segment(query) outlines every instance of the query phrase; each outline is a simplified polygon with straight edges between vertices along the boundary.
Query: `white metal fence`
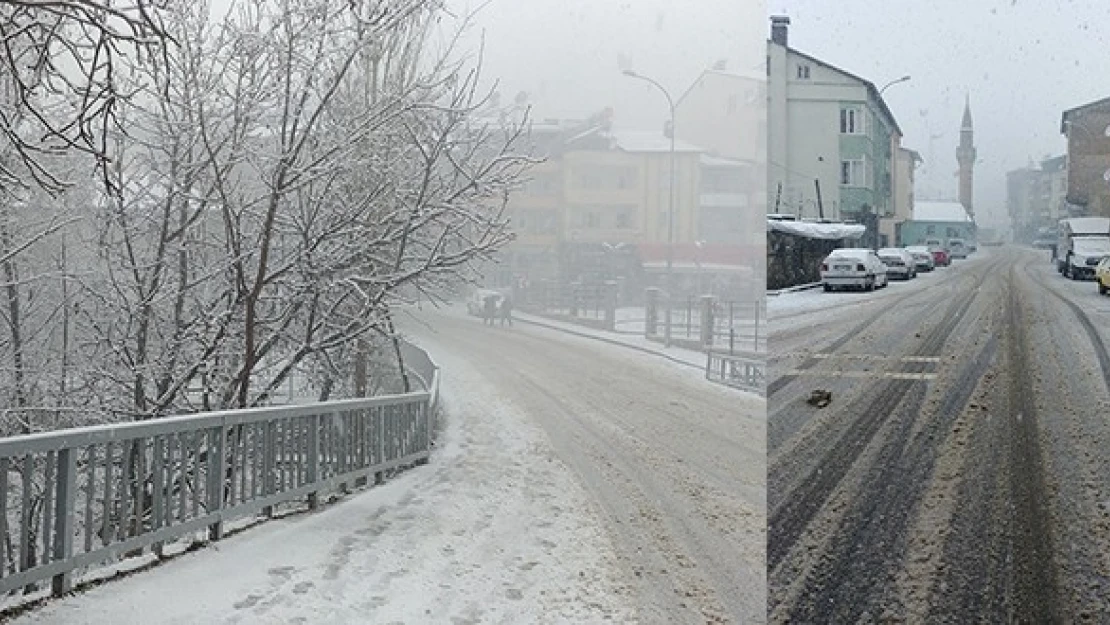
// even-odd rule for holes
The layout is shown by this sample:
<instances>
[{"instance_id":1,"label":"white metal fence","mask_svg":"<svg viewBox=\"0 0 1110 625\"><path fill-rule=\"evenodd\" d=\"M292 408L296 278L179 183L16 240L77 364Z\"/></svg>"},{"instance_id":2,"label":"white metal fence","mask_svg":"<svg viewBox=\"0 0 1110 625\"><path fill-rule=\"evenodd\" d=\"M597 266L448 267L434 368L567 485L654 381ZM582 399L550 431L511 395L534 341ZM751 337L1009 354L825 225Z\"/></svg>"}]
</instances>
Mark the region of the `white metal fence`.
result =
<instances>
[{"instance_id":1,"label":"white metal fence","mask_svg":"<svg viewBox=\"0 0 1110 625\"><path fill-rule=\"evenodd\" d=\"M165 542L205 529L211 541L222 537L224 522L257 514L271 515L275 505L302 499L315 508L322 493L385 478L386 472L427 460L431 448L438 391L438 369L424 351L405 343L403 355L417 391L399 395L198 414L138 422L79 428L0 439L0 560L0 593L4 594L51 579L55 596L70 590L74 574L150 549L160 555Z\"/></svg>"},{"instance_id":2,"label":"white metal fence","mask_svg":"<svg viewBox=\"0 0 1110 625\"><path fill-rule=\"evenodd\" d=\"M765 395L766 389L765 373L766 369L765 358L749 356L743 356L722 351L709 350L707 353L706 378L712 381Z\"/></svg>"}]
</instances>

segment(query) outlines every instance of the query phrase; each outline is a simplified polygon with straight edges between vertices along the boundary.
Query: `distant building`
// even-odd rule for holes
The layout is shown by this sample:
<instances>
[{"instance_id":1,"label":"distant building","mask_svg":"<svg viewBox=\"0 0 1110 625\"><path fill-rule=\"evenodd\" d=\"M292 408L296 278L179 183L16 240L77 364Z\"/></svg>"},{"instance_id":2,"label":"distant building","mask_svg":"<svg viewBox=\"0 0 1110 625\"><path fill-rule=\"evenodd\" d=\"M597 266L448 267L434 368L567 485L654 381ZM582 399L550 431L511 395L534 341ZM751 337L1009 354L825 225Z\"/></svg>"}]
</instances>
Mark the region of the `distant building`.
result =
<instances>
[{"instance_id":1,"label":"distant building","mask_svg":"<svg viewBox=\"0 0 1110 625\"><path fill-rule=\"evenodd\" d=\"M862 244L869 246L879 245L879 217L893 218L895 214L894 188L895 150L900 144L902 132L875 85L870 81L789 47L788 42L789 17L774 16L768 50L768 213L791 213L800 217L858 221L869 228Z\"/></svg>"},{"instance_id":2,"label":"distant building","mask_svg":"<svg viewBox=\"0 0 1110 625\"><path fill-rule=\"evenodd\" d=\"M707 243L725 243L763 246L764 232L751 226L762 222L766 203L766 106L766 79L762 76L747 76L728 70L723 62L703 73L676 101L675 133L677 138L702 147L697 240Z\"/></svg>"},{"instance_id":3,"label":"distant building","mask_svg":"<svg viewBox=\"0 0 1110 625\"><path fill-rule=\"evenodd\" d=\"M675 130L677 138L701 146L708 155L750 163L761 163L766 161L766 80L731 72L720 66L703 72L695 82L675 102Z\"/></svg>"},{"instance_id":4,"label":"distant building","mask_svg":"<svg viewBox=\"0 0 1110 625\"><path fill-rule=\"evenodd\" d=\"M896 151L893 192L893 216L880 218L880 245L884 246L893 244L902 239L899 235L902 224L912 219L913 215L915 196L915 170L923 160L918 152L899 146Z\"/></svg>"},{"instance_id":5,"label":"distant building","mask_svg":"<svg viewBox=\"0 0 1110 625\"><path fill-rule=\"evenodd\" d=\"M1054 229L1059 219L1085 213L1085 207L1070 204L1067 199L1068 160L1066 154L1041 160L1039 168L1033 165L1007 172L1007 194L1006 205L1016 240L1029 243L1041 236L1042 231Z\"/></svg>"},{"instance_id":6,"label":"distant building","mask_svg":"<svg viewBox=\"0 0 1110 625\"><path fill-rule=\"evenodd\" d=\"M913 219L901 224L899 246L922 245L929 239L938 239L946 244L950 239L957 238L972 242L976 240L977 232L976 224L963 203L948 201L916 201L914 209Z\"/></svg>"},{"instance_id":7,"label":"distant building","mask_svg":"<svg viewBox=\"0 0 1110 625\"><path fill-rule=\"evenodd\" d=\"M1091 216L1110 216L1110 97L1099 100L1062 112L1060 132L1067 138L1067 202L1082 208L1082 213Z\"/></svg>"}]
</instances>

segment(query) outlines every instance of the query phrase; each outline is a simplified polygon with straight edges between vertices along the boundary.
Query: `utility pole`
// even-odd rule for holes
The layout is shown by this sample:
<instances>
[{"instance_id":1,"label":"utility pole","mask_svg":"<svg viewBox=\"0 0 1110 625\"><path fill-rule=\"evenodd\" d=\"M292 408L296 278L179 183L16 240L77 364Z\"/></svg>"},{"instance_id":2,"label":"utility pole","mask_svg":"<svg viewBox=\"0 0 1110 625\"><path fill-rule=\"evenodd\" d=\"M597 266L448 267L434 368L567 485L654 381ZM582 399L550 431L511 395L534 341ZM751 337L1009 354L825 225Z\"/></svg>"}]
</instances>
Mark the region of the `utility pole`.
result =
<instances>
[{"instance_id":1,"label":"utility pole","mask_svg":"<svg viewBox=\"0 0 1110 625\"><path fill-rule=\"evenodd\" d=\"M821 192L820 183L819 179L814 178L817 199L817 203L819 212L819 219L824 221L824 216L822 199Z\"/></svg>"}]
</instances>

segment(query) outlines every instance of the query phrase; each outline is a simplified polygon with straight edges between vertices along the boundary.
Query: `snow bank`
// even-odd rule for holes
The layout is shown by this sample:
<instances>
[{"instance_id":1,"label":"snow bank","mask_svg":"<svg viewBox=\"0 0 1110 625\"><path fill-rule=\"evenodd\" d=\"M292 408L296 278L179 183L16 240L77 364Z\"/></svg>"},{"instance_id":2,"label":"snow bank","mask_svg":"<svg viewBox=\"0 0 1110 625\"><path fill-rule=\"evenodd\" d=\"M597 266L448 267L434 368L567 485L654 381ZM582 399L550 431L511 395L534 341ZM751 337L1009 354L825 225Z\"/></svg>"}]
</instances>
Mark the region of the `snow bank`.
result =
<instances>
[{"instance_id":1,"label":"snow bank","mask_svg":"<svg viewBox=\"0 0 1110 625\"><path fill-rule=\"evenodd\" d=\"M827 223L800 221L785 221L769 219L767 223L767 230L808 238L831 240L852 239L861 237L866 231L864 225L839 223Z\"/></svg>"}]
</instances>

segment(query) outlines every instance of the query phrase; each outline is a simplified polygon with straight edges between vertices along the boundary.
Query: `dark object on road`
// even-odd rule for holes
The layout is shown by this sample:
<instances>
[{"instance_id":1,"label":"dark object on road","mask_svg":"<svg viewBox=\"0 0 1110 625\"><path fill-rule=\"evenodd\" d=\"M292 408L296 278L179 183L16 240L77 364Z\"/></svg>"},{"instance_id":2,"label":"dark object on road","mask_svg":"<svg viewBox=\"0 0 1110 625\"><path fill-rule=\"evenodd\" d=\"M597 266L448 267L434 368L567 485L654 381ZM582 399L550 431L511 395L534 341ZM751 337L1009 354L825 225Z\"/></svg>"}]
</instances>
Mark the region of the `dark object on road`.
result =
<instances>
[{"instance_id":1,"label":"dark object on road","mask_svg":"<svg viewBox=\"0 0 1110 625\"><path fill-rule=\"evenodd\" d=\"M512 310L513 306L511 297L506 296L501 300L500 307L500 317L501 325L504 326L507 322L510 327L512 326Z\"/></svg>"},{"instance_id":2,"label":"dark object on road","mask_svg":"<svg viewBox=\"0 0 1110 625\"><path fill-rule=\"evenodd\" d=\"M809 404L818 408L823 408L830 404L832 395L830 391L819 389L813 391L810 397L805 401Z\"/></svg>"}]
</instances>

